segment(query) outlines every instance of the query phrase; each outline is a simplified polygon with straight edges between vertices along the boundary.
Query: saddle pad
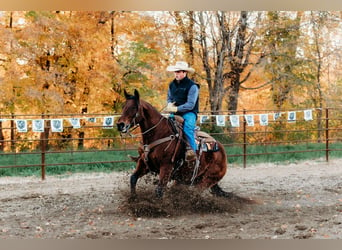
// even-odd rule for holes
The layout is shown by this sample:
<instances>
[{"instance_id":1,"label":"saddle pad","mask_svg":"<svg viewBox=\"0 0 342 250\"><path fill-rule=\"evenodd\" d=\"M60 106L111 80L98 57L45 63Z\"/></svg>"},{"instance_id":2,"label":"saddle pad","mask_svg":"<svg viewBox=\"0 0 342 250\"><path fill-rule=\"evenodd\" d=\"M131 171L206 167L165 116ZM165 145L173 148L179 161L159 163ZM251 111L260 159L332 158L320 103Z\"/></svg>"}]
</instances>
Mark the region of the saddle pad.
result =
<instances>
[{"instance_id":1,"label":"saddle pad","mask_svg":"<svg viewBox=\"0 0 342 250\"><path fill-rule=\"evenodd\" d=\"M205 132L201 131L196 131L196 137L203 138L205 139L205 142L216 142L215 138L214 138Z\"/></svg>"},{"instance_id":2,"label":"saddle pad","mask_svg":"<svg viewBox=\"0 0 342 250\"><path fill-rule=\"evenodd\" d=\"M205 152L215 152L219 150L218 144L214 138L205 132L201 131L196 131L196 142L198 145L201 144L202 150Z\"/></svg>"}]
</instances>

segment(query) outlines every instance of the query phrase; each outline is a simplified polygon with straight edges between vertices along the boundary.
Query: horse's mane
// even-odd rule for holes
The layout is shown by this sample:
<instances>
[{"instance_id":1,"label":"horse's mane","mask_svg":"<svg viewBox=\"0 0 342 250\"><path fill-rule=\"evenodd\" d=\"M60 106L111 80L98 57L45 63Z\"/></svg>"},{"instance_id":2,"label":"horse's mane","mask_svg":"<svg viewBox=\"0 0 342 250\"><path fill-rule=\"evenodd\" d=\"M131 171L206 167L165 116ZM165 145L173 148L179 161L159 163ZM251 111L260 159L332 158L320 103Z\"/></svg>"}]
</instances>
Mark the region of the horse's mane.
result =
<instances>
[{"instance_id":1,"label":"horse's mane","mask_svg":"<svg viewBox=\"0 0 342 250\"><path fill-rule=\"evenodd\" d=\"M152 116L156 116L159 117L163 115L153 106L153 105L148 102L144 100L140 99L140 104L139 104L142 108L143 110L147 110L150 116L151 116L150 118L154 117Z\"/></svg>"}]
</instances>

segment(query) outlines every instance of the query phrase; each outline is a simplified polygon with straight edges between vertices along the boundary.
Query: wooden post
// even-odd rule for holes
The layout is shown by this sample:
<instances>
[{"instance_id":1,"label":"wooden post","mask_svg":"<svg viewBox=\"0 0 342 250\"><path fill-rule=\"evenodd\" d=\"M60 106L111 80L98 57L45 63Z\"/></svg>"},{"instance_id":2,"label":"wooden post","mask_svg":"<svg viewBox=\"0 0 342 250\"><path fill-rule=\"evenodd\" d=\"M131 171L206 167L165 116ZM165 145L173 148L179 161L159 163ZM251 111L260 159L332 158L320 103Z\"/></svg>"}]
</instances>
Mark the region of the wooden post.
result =
<instances>
[{"instance_id":1,"label":"wooden post","mask_svg":"<svg viewBox=\"0 0 342 250\"><path fill-rule=\"evenodd\" d=\"M330 109L326 108L326 122L325 127L326 147L326 160L328 163L329 159L329 110Z\"/></svg>"},{"instance_id":2,"label":"wooden post","mask_svg":"<svg viewBox=\"0 0 342 250\"><path fill-rule=\"evenodd\" d=\"M246 168L247 156L247 144L246 127L246 118L245 120L246 109L244 109L243 112L243 164L244 168Z\"/></svg>"}]
</instances>

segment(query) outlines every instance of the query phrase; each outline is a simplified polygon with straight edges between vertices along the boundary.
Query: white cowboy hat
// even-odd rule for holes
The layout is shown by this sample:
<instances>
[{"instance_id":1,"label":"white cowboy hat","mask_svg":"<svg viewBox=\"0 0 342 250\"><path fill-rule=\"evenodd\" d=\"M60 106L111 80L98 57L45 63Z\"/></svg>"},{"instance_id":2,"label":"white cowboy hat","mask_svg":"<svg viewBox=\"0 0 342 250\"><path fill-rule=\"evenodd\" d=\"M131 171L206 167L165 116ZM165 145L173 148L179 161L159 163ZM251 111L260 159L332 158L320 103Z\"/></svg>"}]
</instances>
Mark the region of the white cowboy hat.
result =
<instances>
[{"instance_id":1,"label":"white cowboy hat","mask_svg":"<svg viewBox=\"0 0 342 250\"><path fill-rule=\"evenodd\" d=\"M181 70L186 71L192 73L196 72L195 71L195 70L187 65L189 64L183 61L177 61L175 65L172 65L168 66L166 70L172 72L179 71Z\"/></svg>"}]
</instances>

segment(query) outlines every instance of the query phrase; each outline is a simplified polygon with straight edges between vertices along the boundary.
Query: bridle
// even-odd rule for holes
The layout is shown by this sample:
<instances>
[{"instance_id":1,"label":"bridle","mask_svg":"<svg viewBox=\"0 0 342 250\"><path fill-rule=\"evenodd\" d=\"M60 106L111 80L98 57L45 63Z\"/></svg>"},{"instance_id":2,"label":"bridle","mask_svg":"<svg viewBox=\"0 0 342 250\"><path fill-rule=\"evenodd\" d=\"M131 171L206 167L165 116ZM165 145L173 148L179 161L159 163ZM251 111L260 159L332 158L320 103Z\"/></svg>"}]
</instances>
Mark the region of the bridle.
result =
<instances>
[{"instance_id":1,"label":"bridle","mask_svg":"<svg viewBox=\"0 0 342 250\"><path fill-rule=\"evenodd\" d=\"M139 116L139 107L138 110L135 114L131 122L125 127L126 131L127 132L120 132L121 138L122 136L122 134L127 134L131 136L131 137L138 136L142 136L148 133L159 126L163 119L165 119L167 118L162 115L159 121L153 126L145 131L141 133L135 134L134 136L130 133L139 127L139 122L141 121L137 122L136 120Z\"/></svg>"},{"instance_id":2,"label":"bridle","mask_svg":"<svg viewBox=\"0 0 342 250\"><path fill-rule=\"evenodd\" d=\"M151 149L163 143L168 142L170 142L169 143L164 150L167 150L172 142L176 139L182 138L182 131L179 132L181 133L172 134L168 136L158 139L149 144L144 144L143 146L144 156L143 160L148 167L148 155ZM142 120L138 121L136 120L140 117L139 110L139 105L137 111L135 114L130 124L126 126L125 130L126 130L124 134L128 134L132 137L144 136L145 135L151 131L157 128L166 117L162 115L157 123L145 131L137 134L132 135L131 132L137 128ZM174 151L171 161L172 162L174 162L177 150ZM176 146L176 150L177 149L179 148L180 140L178 140L178 142ZM122 138L122 132L120 132Z\"/></svg>"}]
</instances>

